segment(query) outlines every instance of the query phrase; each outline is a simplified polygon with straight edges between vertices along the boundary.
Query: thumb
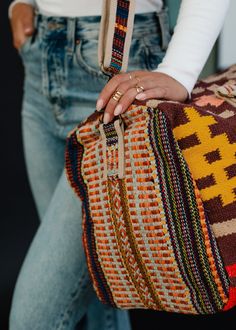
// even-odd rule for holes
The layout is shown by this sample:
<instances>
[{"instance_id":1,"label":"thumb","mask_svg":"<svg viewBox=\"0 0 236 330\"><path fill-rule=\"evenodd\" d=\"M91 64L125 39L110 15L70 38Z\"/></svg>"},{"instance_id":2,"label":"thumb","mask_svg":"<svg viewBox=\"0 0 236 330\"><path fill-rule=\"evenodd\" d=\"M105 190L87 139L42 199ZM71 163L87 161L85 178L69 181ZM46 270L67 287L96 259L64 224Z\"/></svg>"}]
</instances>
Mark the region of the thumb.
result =
<instances>
[{"instance_id":1,"label":"thumb","mask_svg":"<svg viewBox=\"0 0 236 330\"><path fill-rule=\"evenodd\" d=\"M20 24L21 26L21 27L23 31L26 35L29 35L33 33L34 29L34 15L35 15L33 6L27 4L21 3L16 3L12 8L11 24L13 31L16 25L17 25L18 29Z\"/></svg>"},{"instance_id":2,"label":"thumb","mask_svg":"<svg viewBox=\"0 0 236 330\"><path fill-rule=\"evenodd\" d=\"M13 7L12 13L11 24L13 35L13 41L14 45L17 49L24 43L27 36L31 36L33 34L34 30L34 10L32 6L24 4L18 3Z\"/></svg>"},{"instance_id":3,"label":"thumb","mask_svg":"<svg viewBox=\"0 0 236 330\"><path fill-rule=\"evenodd\" d=\"M24 32L26 36L31 36L33 34L34 30L34 29L33 25L31 26L24 27Z\"/></svg>"},{"instance_id":4,"label":"thumb","mask_svg":"<svg viewBox=\"0 0 236 330\"><path fill-rule=\"evenodd\" d=\"M19 49L24 43L26 39L26 34L24 30L24 28L22 22L18 21L13 26L13 41L15 48Z\"/></svg>"},{"instance_id":5,"label":"thumb","mask_svg":"<svg viewBox=\"0 0 236 330\"><path fill-rule=\"evenodd\" d=\"M26 36L31 36L33 34L34 30L34 16L33 12L29 11L27 16L26 14L22 19L22 24L23 30Z\"/></svg>"}]
</instances>

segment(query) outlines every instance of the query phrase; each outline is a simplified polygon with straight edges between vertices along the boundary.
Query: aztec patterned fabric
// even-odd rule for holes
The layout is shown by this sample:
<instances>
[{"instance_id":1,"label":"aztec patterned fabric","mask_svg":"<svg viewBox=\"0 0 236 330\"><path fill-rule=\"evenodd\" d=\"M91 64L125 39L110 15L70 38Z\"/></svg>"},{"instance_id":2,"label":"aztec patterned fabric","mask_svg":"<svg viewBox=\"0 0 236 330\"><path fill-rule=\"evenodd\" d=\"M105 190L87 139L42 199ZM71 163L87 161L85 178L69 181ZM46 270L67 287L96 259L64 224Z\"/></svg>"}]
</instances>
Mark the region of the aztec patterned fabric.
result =
<instances>
[{"instance_id":1,"label":"aztec patterned fabric","mask_svg":"<svg viewBox=\"0 0 236 330\"><path fill-rule=\"evenodd\" d=\"M82 201L83 209L83 240L89 270L94 287L99 298L105 303L118 308L144 308L174 312L196 314L210 314L229 309L236 305L236 106L233 91L236 84L236 65L228 70L199 82L193 92L193 98L187 103L182 103L154 100L134 104L123 114L108 124L102 124L102 112L95 112L77 127L68 138L66 152L66 167L69 182Z\"/></svg>"}]
</instances>

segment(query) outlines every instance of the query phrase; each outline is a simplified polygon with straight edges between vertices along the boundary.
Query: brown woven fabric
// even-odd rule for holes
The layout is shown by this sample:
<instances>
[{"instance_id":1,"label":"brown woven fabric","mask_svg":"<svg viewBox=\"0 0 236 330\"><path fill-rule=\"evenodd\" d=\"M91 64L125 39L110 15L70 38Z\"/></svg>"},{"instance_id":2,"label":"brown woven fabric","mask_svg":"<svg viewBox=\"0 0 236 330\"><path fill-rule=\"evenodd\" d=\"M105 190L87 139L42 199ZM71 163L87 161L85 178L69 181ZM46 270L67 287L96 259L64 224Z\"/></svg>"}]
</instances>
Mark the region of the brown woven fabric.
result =
<instances>
[{"instance_id":1,"label":"brown woven fabric","mask_svg":"<svg viewBox=\"0 0 236 330\"><path fill-rule=\"evenodd\" d=\"M208 217L219 246L225 265L230 277L231 283L235 288L231 288L231 293L236 300L236 204L236 98L235 94L236 80L236 65L232 65L229 69L206 78L197 83L192 93L192 99L188 102L183 104L171 102L149 101L149 105L155 105L165 113L170 120L172 124L174 134L193 175L203 200L206 213Z\"/></svg>"}]
</instances>

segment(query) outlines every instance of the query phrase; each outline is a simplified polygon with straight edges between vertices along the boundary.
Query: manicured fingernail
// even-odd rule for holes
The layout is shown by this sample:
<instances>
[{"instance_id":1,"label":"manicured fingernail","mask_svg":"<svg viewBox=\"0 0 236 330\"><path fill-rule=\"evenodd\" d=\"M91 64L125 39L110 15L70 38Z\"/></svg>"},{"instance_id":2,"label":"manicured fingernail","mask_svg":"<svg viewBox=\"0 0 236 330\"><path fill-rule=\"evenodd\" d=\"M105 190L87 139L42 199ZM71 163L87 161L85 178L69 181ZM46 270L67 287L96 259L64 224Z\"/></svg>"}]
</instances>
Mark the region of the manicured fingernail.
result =
<instances>
[{"instance_id":1,"label":"manicured fingernail","mask_svg":"<svg viewBox=\"0 0 236 330\"><path fill-rule=\"evenodd\" d=\"M122 111L122 105L118 105L115 109L114 111L114 115L119 115Z\"/></svg>"},{"instance_id":2,"label":"manicured fingernail","mask_svg":"<svg viewBox=\"0 0 236 330\"><path fill-rule=\"evenodd\" d=\"M104 112L103 123L105 124L109 123L110 119L110 114L106 112L105 114Z\"/></svg>"},{"instance_id":3,"label":"manicured fingernail","mask_svg":"<svg viewBox=\"0 0 236 330\"><path fill-rule=\"evenodd\" d=\"M33 32L33 28L31 27L25 27L24 31L26 34L31 33Z\"/></svg>"},{"instance_id":4,"label":"manicured fingernail","mask_svg":"<svg viewBox=\"0 0 236 330\"><path fill-rule=\"evenodd\" d=\"M136 99L139 100L144 100L146 98L146 94L142 93L138 93L140 94L137 94Z\"/></svg>"},{"instance_id":5,"label":"manicured fingernail","mask_svg":"<svg viewBox=\"0 0 236 330\"><path fill-rule=\"evenodd\" d=\"M96 106L96 110L99 111L103 108L103 100L101 99L100 98L97 102Z\"/></svg>"}]
</instances>

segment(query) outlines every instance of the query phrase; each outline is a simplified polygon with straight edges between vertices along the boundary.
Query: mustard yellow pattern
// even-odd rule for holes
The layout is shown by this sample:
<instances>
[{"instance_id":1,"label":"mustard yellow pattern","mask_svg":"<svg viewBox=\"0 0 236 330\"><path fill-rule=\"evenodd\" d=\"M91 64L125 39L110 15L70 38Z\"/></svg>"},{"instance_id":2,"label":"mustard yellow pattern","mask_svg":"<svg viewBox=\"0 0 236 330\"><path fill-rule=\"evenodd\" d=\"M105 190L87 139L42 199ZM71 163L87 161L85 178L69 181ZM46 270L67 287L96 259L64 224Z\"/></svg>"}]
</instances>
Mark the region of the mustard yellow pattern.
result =
<instances>
[{"instance_id":1,"label":"mustard yellow pattern","mask_svg":"<svg viewBox=\"0 0 236 330\"><path fill-rule=\"evenodd\" d=\"M236 177L229 178L226 169L230 166L236 164L236 143L230 143L226 134L224 133L216 136L212 136L209 126L217 123L213 116L202 116L197 110L192 107L187 107L183 109L188 119L188 123L178 126L173 130L175 138L179 140L195 134L199 140L199 144L190 147L183 150L183 154L188 164L194 179L196 180L210 176L214 177L215 183L212 185L200 190L203 201L209 200L212 198L220 196L223 206L235 202L236 198L234 190L236 186ZM220 159L218 159L213 162L208 162L206 156L207 154L217 150L220 155Z\"/></svg>"}]
</instances>

